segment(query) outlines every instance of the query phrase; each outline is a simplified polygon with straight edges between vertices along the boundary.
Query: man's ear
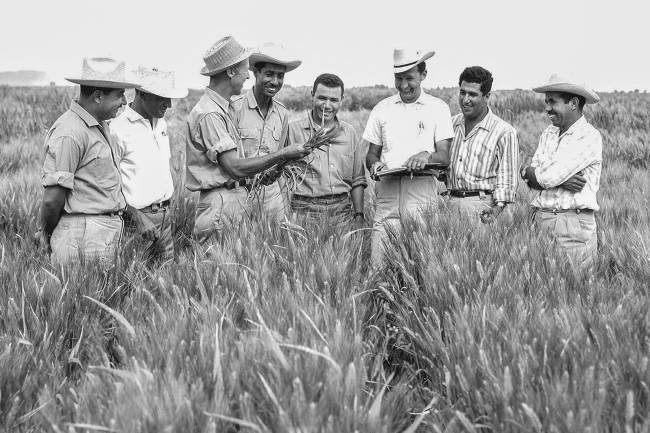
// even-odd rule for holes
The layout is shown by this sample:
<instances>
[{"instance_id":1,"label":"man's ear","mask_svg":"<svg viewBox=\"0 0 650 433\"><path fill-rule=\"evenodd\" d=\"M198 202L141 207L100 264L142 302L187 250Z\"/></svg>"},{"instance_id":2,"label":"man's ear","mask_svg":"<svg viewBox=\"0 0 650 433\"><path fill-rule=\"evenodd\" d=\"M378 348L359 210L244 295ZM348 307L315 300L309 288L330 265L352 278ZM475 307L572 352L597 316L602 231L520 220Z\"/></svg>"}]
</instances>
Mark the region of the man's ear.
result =
<instances>
[{"instance_id":1,"label":"man's ear","mask_svg":"<svg viewBox=\"0 0 650 433\"><path fill-rule=\"evenodd\" d=\"M425 69L422 73L422 80L424 80L426 78L427 74L427 70Z\"/></svg>"},{"instance_id":2,"label":"man's ear","mask_svg":"<svg viewBox=\"0 0 650 433\"><path fill-rule=\"evenodd\" d=\"M487 99L485 100L489 100L489 99L491 95L491 91L489 92L488 92L483 96Z\"/></svg>"},{"instance_id":3,"label":"man's ear","mask_svg":"<svg viewBox=\"0 0 650 433\"><path fill-rule=\"evenodd\" d=\"M90 99L99 104L101 101L104 95L104 93L100 90L96 90L91 94L91 98Z\"/></svg>"}]
</instances>

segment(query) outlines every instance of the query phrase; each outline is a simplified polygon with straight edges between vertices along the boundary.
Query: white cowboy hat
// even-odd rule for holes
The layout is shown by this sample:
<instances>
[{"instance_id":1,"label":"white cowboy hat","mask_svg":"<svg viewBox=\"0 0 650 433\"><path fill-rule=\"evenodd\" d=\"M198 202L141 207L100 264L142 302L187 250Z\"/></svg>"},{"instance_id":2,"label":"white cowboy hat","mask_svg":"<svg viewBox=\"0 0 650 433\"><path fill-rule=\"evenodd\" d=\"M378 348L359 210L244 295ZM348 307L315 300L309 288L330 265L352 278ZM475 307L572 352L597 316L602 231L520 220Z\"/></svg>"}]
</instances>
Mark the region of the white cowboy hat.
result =
<instances>
[{"instance_id":1,"label":"white cowboy hat","mask_svg":"<svg viewBox=\"0 0 650 433\"><path fill-rule=\"evenodd\" d=\"M138 90L144 92L156 95L161 97L174 99L187 97L188 93L188 88L176 87L174 72L168 71L162 71L156 68L140 67L134 71L132 72L141 86Z\"/></svg>"},{"instance_id":2,"label":"white cowboy hat","mask_svg":"<svg viewBox=\"0 0 650 433\"><path fill-rule=\"evenodd\" d=\"M211 76L223 71L229 67L234 65L248 58L253 51L240 45L232 36L225 36L212 45L204 55L203 58L205 64L200 71L201 75Z\"/></svg>"},{"instance_id":3,"label":"white cowboy hat","mask_svg":"<svg viewBox=\"0 0 650 433\"><path fill-rule=\"evenodd\" d=\"M547 84L533 88L533 91L538 93L553 92L564 92L577 95L584 97L587 104L593 104L601 100L598 94L584 84L577 84L573 81L565 78L557 74L552 74Z\"/></svg>"},{"instance_id":4,"label":"white cowboy hat","mask_svg":"<svg viewBox=\"0 0 650 433\"><path fill-rule=\"evenodd\" d=\"M123 61L117 61L112 58L84 58L82 66L81 76L73 78L65 78L66 80L76 84L87 86L119 89L134 88L140 87L138 84L126 79L125 64Z\"/></svg>"},{"instance_id":5,"label":"white cowboy hat","mask_svg":"<svg viewBox=\"0 0 650 433\"><path fill-rule=\"evenodd\" d=\"M422 51L408 48L395 48L393 54L394 74L400 73L408 70L414 67L432 57L435 53L435 51L423 52Z\"/></svg>"},{"instance_id":6,"label":"white cowboy hat","mask_svg":"<svg viewBox=\"0 0 650 433\"><path fill-rule=\"evenodd\" d=\"M285 66L285 72L290 72L300 66L302 62L299 60L286 60L288 56L283 46L271 43L268 43L263 45L250 55L249 61L250 65L250 71L254 70L254 64L261 62L265 62Z\"/></svg>"}]
</instances>

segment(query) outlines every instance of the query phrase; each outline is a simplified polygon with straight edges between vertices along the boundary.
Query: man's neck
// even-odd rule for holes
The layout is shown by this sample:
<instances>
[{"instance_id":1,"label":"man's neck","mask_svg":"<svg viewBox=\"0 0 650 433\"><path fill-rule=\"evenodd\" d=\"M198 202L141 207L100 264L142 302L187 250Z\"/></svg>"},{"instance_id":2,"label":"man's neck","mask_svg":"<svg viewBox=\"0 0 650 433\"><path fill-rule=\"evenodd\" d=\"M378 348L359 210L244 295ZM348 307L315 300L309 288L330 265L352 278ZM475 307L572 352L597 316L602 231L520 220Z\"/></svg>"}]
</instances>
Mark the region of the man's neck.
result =
<instances>
[{"instance_id":1,"label":"man's neck","mask_svg":"<svg viewBox=\"0 0 650 433\"><path fill-rule=\"evenodd\" d=\"M100 123L106 119L102 119L97 112L95 108L96 108L96 104L93 103L93 101L84 99L80 97L77 102L81 107Z\"/></svg>"},{"instance_id":2,"label":"man's neck","mask_svg":"<svg viewBox=\"0 0 650 433\"><path fill-rule=\"evenodd\" d=\"M582 116L582 114L579 114L578 116L568 122L568 124L561 126L559 130L559 135L561 135L568 131L568 129L576 123Z\"/></svg>"},{"instance_id":3,"label":"man's neck","mask_svg":"<svg viewBox=\"0 0 650 433\"><path fill-rule=\"evenodd\" d=\"M229 81L219 81L215 83L209 83L211 84L207 87L212 90L218 94L226 100L229 101L233 93Z\"/></svg>"},{"instance_id":4,"label":"man's neck","mask_svg":"<svg viewBox=\"0 0 650 433\"><path fill-rule=\"evenodd\" d=\"M257 87L253 87L253 94L259 108L265 117L269 110L272 103L272 98L265 94L260 90L259 91Z\"/></svg>"},{"instance_id":5,"label":"man's neck","mask_svg":"<svg viewBox=\"0 0 650 433\"><path fill-rule=\"evenodd\" d=\"M489 111L488 107L486 106L484 110L478 115L472 118L465 116L465 133L467 134L479 123L486 117Z\"/></svg>"},{"instance_id":6,"label":"man's neck","mask_svg":"<svg viewBox=\"0 0 650 433\"><path fill-rule=\"evenodd\" d=\"M130 105L128 106L145 119L149 121L149 122L152 126L153 127L154 122L153 117L146 113L146 111L141 102L137 97Z\"/></svg>"}]
</instances>

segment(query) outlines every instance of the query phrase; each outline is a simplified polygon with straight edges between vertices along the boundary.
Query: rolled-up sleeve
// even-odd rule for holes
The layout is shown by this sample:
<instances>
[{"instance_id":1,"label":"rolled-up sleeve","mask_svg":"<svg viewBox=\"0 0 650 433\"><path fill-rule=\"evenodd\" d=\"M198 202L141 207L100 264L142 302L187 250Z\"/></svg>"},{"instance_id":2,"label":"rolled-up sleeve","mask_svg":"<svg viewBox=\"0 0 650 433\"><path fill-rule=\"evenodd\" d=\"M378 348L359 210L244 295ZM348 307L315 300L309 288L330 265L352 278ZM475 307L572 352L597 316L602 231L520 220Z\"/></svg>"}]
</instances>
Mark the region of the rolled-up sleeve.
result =
<instances>
[{"instance_id":1,"label":"rolled-up sleeve","mask_svg":"<svg viewBox=\"0 0 650 433\"><path fill-rule=\"evenodd\" d=\"M237 148L237 145L228 133L226 121L218 113L207 113L198 123L199 134L206 148L206 155L209 160L215 164L218 164L218 154Z\"/></svg>"},{"instance_id":2,"label":"rolled-up sleeve","mask_svg":"<svg viewBox=\"0 0 650 433\"><path fill-rule=\"evenodd\" d=\"M367 149L364 150L362 144L362 140L359 140L357 133L353 131L352 134L352 141L354 148L354 157L352 178L352 182L351 187L361 186L366 187L367 183L365 172L365 166L364 162L367 151Z\"/></svg>"},{"instance_id":3,"label":"rolled-up sleeve","mask_svg":"<svg viewBox=\"0 0 650 433\"><path fill-rule=\"evenodd\" d=\"M518 169L518 141L516 131L506 131L500 138L497 143L497 157L499 161L499 166L497 172L496 186L493 195L496 202L501 201L511 203L515 201L516 192Z\"/></svg>"},{"instance_id":4,"label":"rolled-up sleeve","mask_svg":"<svg viewBox=\"0 0 650 433\"><path fill-rule=\"evenodd\" d=\"M79 166L82 153L82 149L77 140L68 136L49 139L46 145L46 152L43 166L42 181L42 186L46 187L51 186L60 186L70 190L74 190L74 174Z\"/></svg>"}]
</instances>

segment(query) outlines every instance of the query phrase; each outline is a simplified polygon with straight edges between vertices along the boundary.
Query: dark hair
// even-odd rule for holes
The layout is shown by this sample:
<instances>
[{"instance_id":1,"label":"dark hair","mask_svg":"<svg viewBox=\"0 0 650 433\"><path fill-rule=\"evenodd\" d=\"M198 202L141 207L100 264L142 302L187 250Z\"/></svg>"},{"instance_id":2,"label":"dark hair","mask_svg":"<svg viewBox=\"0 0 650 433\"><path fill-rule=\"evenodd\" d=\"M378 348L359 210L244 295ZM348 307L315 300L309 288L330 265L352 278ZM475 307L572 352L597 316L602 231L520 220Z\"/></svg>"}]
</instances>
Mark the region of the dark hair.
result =
<instances>
[{"instance_id":1,"label":"dark hair","mask_svg":"<svg viewBox=\"0 0 650 433\"><path fill-rule=\"evenodd\" d=\"M328 73L325 73L318 76L315 80L313 85L312 94L314 93L319 83L329 88L334 88L341 87L341 96L344 92L344 84L340 77L336 75Z\"/></svg>"},{"instance_id":2,"label":"dark hair","mask_svg":"<svg viewBox=\"0 0 650 433\"><path fill-rule=\"evenodd\" d=\"M258 62L257 62L253 65L253 69L258 71L258 72L268 63L264 61L260 61Z\"/></svg>"},{"instance_id":3,"label":"dark hair","mask_svg":"<svg viewBox=\"0 0 650 433\"><path fill-rule=\"evenodd\" d=\"M417 69L420 74L424 73L426 70L426 62L422 62L417 65Z\"/></svg>"},{"instance_id":4,"label":"dark hair","mask_svg":"<svg viewBox=\"0 0 650 433\"><path fill-rule=\"evenodd\" d=\"M565 103L567 103L573 98L578 98L578 108L582 111L585 105L586 101L585 97L579 95L566 92L559 92L559 96L562 98Z\"/></svg>"},{"instance_id":5,"label":"dark hair","mask_svg":"<svg viewBox=\"0 0 650 433\"><path fill-rule=\"evenodd\" d=\"M92 86L80 85L80 91L81 95L85 97L90 97L94 91L101 91L102 93L107 94L117 89L113 88L99 87Z\"/></svg>"},{"instance_id":6,"label":"dark hair","mask_svg":"<svg viewBox=\"0 0 650 433\"><path fill-rule=\"evenodd\" d=\"M476 83L480 84L480 89L483 95L488 94L491 90L493 79L492 74L484 68L479 66L472 66L464 69L460 76L459 81L459 87L463 81L470 83Z\"/></svg>"}]
</instances>

